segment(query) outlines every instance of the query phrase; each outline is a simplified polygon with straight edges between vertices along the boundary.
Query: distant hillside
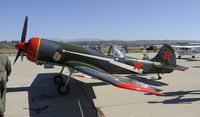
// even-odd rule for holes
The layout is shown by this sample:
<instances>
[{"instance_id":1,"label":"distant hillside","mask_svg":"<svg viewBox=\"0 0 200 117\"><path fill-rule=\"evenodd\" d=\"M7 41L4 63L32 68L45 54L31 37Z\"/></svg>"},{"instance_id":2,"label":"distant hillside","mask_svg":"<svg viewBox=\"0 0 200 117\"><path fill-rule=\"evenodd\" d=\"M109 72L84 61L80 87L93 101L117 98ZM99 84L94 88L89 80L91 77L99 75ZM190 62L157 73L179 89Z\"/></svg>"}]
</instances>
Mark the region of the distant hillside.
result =
<instances>
[{"instance_id":1,"label":"distant hillside","mask_svg":"<svg viewBox=\"0 0 200 117\"><path fill-rule=\"evenodd\" d=\"M118 45L125 44L129 46L133 46L146 45L159 45L168 44L172 45L177 44L181 44L185 43L183 44L192 43L200 43L200 41L192 40L142 40L128 41L118 40L104 41L106 40L101 41L97 40L99 41L81 41L67 42L70 43L78 45L84 45L97 44L101 44L106 46L107 45Z\"/></svg>"},{"instance_id":2,"label":"distant hillside","mask_svg":"<svg viewBox=\"0 0 200 117\"><path fill-rule=\"evenodd\" d=\"M132 41L114 40L110 40L92 39L84 39L86 40L80 39L78 39L76 40L68 42L70 41L65 42L68 43L82 46L87 47L91 47L93 45L101 45L102 49L107 51L109 46L112 45L119 45L126 44L129 48L131 50L138 50L136 51L140 52L142 46L142 49L144 45L156 45L171 44L169 45L178 44L196 43L200 43L200 41L190 40L138 40ZM17 41L13 41L9 42L5 41L1 41L0 44L0 54L16 54L17 50L15 48L15 44L19 42ZM134 47L138 47L139 48L134 48ZM53 40L57 40L59 39L55 39ZM64 42L63 40L62 42ZM135 49L132 49L133 48Z\"/></svg>"}]
</instances>

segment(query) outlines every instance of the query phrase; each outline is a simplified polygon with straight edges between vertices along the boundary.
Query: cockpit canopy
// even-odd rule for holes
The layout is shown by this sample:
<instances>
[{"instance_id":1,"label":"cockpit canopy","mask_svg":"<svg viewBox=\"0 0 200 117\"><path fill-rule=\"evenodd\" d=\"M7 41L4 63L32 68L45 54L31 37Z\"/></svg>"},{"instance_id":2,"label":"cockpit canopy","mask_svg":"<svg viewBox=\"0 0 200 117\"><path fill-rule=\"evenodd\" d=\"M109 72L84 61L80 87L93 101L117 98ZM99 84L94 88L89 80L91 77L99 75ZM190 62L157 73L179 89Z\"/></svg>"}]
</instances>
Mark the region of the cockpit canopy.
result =
<instances>
[{"instance_id":1,"label":"cockpit canopy","mask_svg":"<svg viewBox=\"0 0 200 117\"><path fill-rule=\"evenodd\" d=\"M97 52L101 54L103 54L102 51L102 45L100 44L92 44L87 47L89 48L96 51Z\"/></svg>"},{"instance_id":2,"label":"cockpit canopy","mask_svg":"<svg viewBox=\"0 0 200 117\"><path fill-rule=\"evenodd\" d=\"M117 46L110 46L110 48L108 52L108 56L112 56L116 58L125 58L125 49L121 47Z\"/></svg>"}]
</instances>

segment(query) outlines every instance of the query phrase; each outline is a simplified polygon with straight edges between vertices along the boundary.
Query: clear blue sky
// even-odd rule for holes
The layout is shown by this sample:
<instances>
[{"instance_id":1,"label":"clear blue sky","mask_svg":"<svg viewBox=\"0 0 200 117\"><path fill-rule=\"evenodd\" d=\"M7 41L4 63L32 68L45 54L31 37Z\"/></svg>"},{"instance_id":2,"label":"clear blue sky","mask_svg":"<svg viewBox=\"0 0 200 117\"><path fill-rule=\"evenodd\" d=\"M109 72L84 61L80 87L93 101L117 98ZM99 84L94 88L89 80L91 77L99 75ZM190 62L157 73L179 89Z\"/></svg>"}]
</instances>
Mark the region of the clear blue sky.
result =
<instances>
[{"instance_id":1,"label":"clear blue sky","mask_svg":"<svg viewBox=\"0 0 200 117\"><path fill-rule=\"evenodd\" d=\"M152 39L160 39L158 40L166 39L181 40L179 39L188 40L190 39L195 40L200 40L200 0L2 0L0 3L0 40L19 40L21 35L22 26L26 15L29 17L28 38L31 37L36 36L53 39L61 39L66 40L86 38L109 39L131 40Z\"/></svg>"}]
</instances>

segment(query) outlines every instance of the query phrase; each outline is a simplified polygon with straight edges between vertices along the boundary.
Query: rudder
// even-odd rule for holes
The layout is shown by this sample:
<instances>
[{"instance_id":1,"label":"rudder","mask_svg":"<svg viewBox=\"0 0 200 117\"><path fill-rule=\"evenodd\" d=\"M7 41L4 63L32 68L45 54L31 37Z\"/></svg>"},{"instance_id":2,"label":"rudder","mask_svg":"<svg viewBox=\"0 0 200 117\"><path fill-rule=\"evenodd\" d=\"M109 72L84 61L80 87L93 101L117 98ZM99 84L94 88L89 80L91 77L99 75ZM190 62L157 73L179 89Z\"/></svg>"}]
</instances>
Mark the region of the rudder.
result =
<instances>
[{"instance_id":1,"label":"rudder","mask_svg":"<svg viewBox=\"0 0 200 117\"><path fill-rule=\"evenodd\" d=\"M153 61L162 63L162 65L170 67L176 67L176 56L173 48L169 45L166 44L164 45L163 46L158 53L152 60Z\"/></svg>"}]
</instances>

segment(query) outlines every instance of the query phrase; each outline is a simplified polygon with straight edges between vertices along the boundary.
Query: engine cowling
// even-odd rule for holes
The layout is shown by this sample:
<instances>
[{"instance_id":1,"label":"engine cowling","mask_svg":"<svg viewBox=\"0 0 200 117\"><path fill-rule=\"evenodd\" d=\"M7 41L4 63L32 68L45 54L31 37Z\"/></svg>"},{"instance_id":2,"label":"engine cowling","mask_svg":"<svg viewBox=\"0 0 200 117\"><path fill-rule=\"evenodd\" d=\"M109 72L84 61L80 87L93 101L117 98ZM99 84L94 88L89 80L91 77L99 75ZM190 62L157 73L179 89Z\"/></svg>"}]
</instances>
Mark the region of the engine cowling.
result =
<instances>
[{"instance_id":1,"label":"engine cowling","mask_svg":"<svg viewBox=\"0 0 200 117\"><path fill-rule=\"evenodd\" d=\"M37 61L38 53L40 45L40 40L42 39L35 37L33 38L31 38L28 43L26 54L27 59L33 62L36 62Z\"/></svg>"}]
</instances>

